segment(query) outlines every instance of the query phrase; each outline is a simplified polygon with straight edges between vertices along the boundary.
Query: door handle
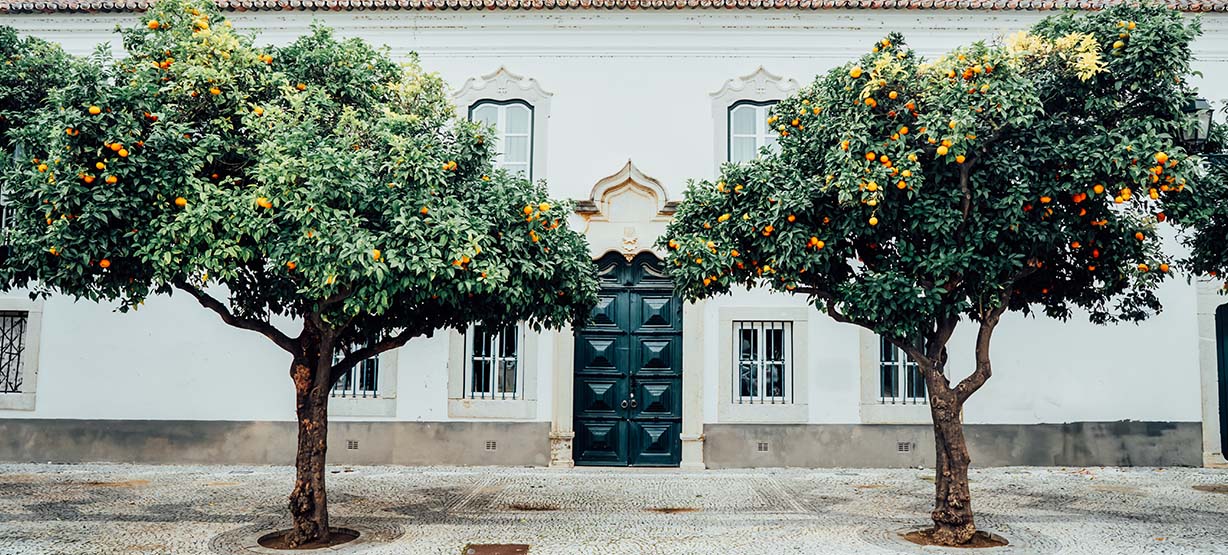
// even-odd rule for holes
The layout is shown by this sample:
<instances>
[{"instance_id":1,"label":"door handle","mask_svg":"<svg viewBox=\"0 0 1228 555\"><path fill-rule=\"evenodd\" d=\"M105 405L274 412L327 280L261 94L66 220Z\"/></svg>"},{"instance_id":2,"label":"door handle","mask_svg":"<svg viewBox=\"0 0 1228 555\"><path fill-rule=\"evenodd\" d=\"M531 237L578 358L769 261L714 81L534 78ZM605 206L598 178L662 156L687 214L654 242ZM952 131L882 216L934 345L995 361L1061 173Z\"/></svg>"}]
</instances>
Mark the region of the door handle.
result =
<instances>
[{"instance_id":1,"label":"door handle","mask_svg":"<svg viewBox=\"0 0 1228 555\"><path fill-rule=\"evenodd\" d=\"M626 409L628 408L628 402L627 400L623 400L621 404L621 408Z\"/></svg>"},{"instance_id":2,"label":"door handle","mask_svg":"<svg viewBox=\"0 0 1228 555\"><path fill-rule=\"evenodd\" d=\"M632 408L636 408L637 406L637 401L633 399L630 402L630 407Z\"/></svg>"}]
</instances>

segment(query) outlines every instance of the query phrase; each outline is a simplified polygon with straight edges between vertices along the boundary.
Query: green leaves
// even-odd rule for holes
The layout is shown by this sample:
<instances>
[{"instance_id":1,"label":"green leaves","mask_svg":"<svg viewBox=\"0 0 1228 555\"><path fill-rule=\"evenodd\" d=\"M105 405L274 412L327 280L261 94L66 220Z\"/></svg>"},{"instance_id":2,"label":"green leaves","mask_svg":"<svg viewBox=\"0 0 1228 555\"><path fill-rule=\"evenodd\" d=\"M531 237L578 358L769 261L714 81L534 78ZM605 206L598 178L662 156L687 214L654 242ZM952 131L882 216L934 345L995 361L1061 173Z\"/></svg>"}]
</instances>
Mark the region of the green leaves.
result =
<instances>
[{"instance_id":1,"label":"green leaves","mask_svg":"<svg viewBox=\"0 0 1228 555\"><path fill-rule=\"evenodd\" d=\"M135 307L151 292L165 291L178 283L225 287L236 315L266 321L273 313L302 319L317 314L337 326L343 342L363 343L405 328L464 326L473 321L558 326L585 315L596 294L595 275L583 237L560 223L567 206L549 199L545 188L492 168L493 151L478 126L458 119L440 77L422 70L414 59L402 65L358 39L340 40L320 26L285 48L255 48L250 37L235 33L210 1L165 0L146 13L140 26L123 31L127 56L119 61L100 56L75 62L65 86L50 91L51 106L36 113L20 134L47 167L24 166L11 174L17 217L12 254L5 267L7 282Z\"/></svg>"},{"instance_id":2,"label":"green leaves","mask_svg":"<svg viewBox=\"0 0 1228 555\"><path fill-rule=\"evenodd\" d=\"M898 36L888 36L859 59L829 72L774 108L769 124L779 133L780 153L738 166L726 165L717 181L693 183L662 243L670 248L671 269L688 298L708 297L738 286L763 286L801 293L880 333L902 339L922 335L938 320L961 315L980 320L1003 303L1020 312L1039 310L1063 319L1080 307L1095 321L1137 320L1160 309L1154 290L1168 274L1170 260L1159 248L1160 215L1166 203L1185 202L1199 177L1198 164L1173 140L1186 120L1178 105L1193 94L1186 83L1190 45L1198 24L1185 22L1176 12L1153 6L1117 6L1085 15L1058 15L1004 44L973 43L932 61L921 60ZM1110 57L1111 38L1126 31L1138 41L1134 48Z\"/></svg>"}]
</instances>

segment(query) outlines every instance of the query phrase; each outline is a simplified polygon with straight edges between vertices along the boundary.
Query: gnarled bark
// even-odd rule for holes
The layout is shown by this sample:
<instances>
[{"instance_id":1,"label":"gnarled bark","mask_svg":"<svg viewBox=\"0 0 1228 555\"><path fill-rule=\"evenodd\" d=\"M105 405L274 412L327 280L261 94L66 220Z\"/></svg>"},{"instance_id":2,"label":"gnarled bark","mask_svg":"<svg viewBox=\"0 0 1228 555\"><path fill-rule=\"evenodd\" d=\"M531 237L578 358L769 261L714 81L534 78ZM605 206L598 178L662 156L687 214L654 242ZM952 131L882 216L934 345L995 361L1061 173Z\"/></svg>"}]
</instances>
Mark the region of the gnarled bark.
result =
<instances>
[{"instance_id":1,"label":"gnarled bark","mask_svg":"<svg viewBox=\"0 0 1228 555\"><path fill-rule=\"evenodd\" d=\"M936 463L935 468L935 504L931 516L934 524L929 540L941 545L960 545L968 543L977 532L972 509L968 473L971 461L962 424L963 407L966 400L982 386L992 374L989 352L992 334L1006 305L1004 305L983 315L976 342L976 367L973 373L952 388L943 374L945 347L931 349L932 356L918 362L926 378L935 438Z\"/></svg>"},{"instance_id":2,"label":"gnarled bark","mask_svg":"<svg viewBox=\"0 0 1228 555\"><path fill-rule=\"evenodd\" d=\"M323 336L308 323L300 340L301 351L292 364L290 371L296 389L296 409L298 425L298 437L295 486L289 498L289 508L294 525L287 539L289 544L294 547L311 543L321 543L328 540L330 531L325 484L325 466L327 446L327 408L332 381L330 377L332 362L332 341L329 336Z\"/></svg>"}]
</instances>

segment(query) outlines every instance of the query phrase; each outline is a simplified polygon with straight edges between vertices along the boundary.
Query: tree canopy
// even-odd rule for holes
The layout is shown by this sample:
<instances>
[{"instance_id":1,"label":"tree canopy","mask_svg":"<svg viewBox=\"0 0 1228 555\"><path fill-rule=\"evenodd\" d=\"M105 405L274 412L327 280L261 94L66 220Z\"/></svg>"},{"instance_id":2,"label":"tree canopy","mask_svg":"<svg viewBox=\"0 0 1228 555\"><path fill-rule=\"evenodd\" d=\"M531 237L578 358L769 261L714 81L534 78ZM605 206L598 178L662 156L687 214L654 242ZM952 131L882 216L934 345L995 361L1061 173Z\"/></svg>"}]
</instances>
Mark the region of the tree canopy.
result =
<instances>
[{"instance_id":1,"label":"tree canopy","mask_svg":"<svg viewBox=\"0 0 1228 555\"><path fill-rule=\"evenodd\" d=\"M758 285L810 294L825 309L902 341L923 335L935 318L980 317L986 309L1006 303L1014 310L1068 318L1074 306L1088 311L1095 322L1142 318L1160 308L1154 290L1170 268L1156 236L1165 198L1190 194L1185 183L1197 166L1173 139L1188 119L1182 110L1193 94L1187 83L1191 42L1199 25L1159 6L1140 5L1052 17L1002 43L975 43L931 61L921 60L897 34L886 38L858 60L828 72L774 108L769 121L779 134L780 151L746 164L725 166L718 180L693 183L664 242L671 248L675 275L692 299L723 293L738 285Z\"/></svg>"},{"instance_id":2,"label":"tree canopy","mask_svg":"<svg viewBox=\"0 0 1228 555\"><path fill-rule=\"evenodd\" d=\"M20 212L7 265L11 283L93 299L119 300L122 310L135 307L151 294L179 288L202 298L207 285L224 284L234 321L265 321L272 314L301 318L317 313L343 330L339 345L378 340L394 329L411 329L417 333L479 321L495 323L525 319L539 326L568 323L595 299L595 283L584 240L560 223L566 208L547 198L545 187L493 169L490 130L457 118L440 78L422 70L414 58L401 65L359 39L339 40L322 27L283 48L255 48L250 36L235 32L209 1L165 0L144 15L141 26L122 31L126 57L115 61L102 51L82 63L68 64L67 86L53 90L49 108L19 135L29 157L9 192Z\"/></svg>"}]
</instances>

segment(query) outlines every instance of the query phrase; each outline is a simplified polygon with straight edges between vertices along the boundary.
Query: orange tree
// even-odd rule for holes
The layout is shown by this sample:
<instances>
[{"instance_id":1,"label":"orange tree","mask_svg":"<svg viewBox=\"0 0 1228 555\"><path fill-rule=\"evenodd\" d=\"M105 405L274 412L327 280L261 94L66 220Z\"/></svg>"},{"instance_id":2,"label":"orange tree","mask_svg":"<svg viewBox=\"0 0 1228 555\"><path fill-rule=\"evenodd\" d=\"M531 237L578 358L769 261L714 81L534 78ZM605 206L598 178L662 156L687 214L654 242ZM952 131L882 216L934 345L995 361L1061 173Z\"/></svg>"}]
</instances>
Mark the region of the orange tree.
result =
<instances>
[{"instance_id":1,"label":"orange tree","mask_svg":"<svg viewBox=\"0 0 1228 555\"><path fill-rule=\"evenodd\" d=\"M10 192L16 214L12 254L4 265L8 284L91 299L118 301L121 312L137 308L149 294L185 292L230 325L260 333L290 355L298 424L297 478L289 503L294 526L287 538L292 545L310 545L329 538L324 471L329 389L356 363L441 328L526 321L534 327L561 325L585 314L596 299L596 277L584 238L559 222L566 209L547 198L545 187L493 169L489 130L457 118L441 80L412 61L401 65L359 40L340 41L321 28L281 49L254 49L250 38L235 32L207 0L165 0L145 13L139 26L122 32L127 56L117 61L100 54L70 68L69 85L51 93L51 105L18 135L43 163L21 165ZM277 315L302 323L295 336L270 322Z\"/></svg>"},{"instance_id":2,"label":"orange tree","mask_svg":"<svg viewBox=\"0 0 1228 555\"><path fill-rule=\"evenodd\" d=\"M991 377L990 339L1002 316L1009 311L1068 319L1078 310L1097 323L1144 318L1160 309L1154 290L1170 270L1156 234L1165 197L1184 195L1193 165L1171 138L1187 119L1181 110L1192 93L1184 81L1197 24L1168 9L1148 5L1115 7L1091 14L1054 16L1000 44L977 43L924 62L894 34L857 60L834 69L776 106L768 122L779 134L780 151L743 165L725 165L718 180L692 183L661 244L671 251L669 265L684 296L694 299L726 293L737 287L761 286L802 295L837 321L859 325L882 335L918 363L926 381L936 446L936 495L928 541L950 545L967 543L976 534L967 479L969 458L961 423L964 403ZM963 321L977 328L974 371L955 383L948 377L947 343Z\"/></svg>"},{"instance_id":3,"label":"orange tree","mask_svg":"<svg viewBox=\"0 0 1228 555\"><path fill-rule=\"evenodd\" d=\"M1228 125L1214 123L1207 141L1199 146L1206 162L1207 177L1201 181L1196 194L1174 199L1166 204L1166 213L1184 232L1180 238L1188 251L1188 256L1182 260L1183 265L1191 274L1209 276L1213 278L1228 275L1228 153ZM1220 291L1228 295L1228 283Z\"/></svg>"},{"instance_id":4,"label":"orange tree","mask_svg":"<svg viewBox=\"0 0 1228 555\"><path fill-rule=\"evenodd\" d=\"M67 74L63 68L74 61L58 45L33 37L21 37L12 27L0 26L0 59L4 63L0 68L0 172L12 168L14 163L30 163L36 166L44 161L26 156L24 150L19 150L15 138L16 132L26 126L43 105L49 92L65 84ZM2 180L4 175L0 173L0 188L5 188Z\"/></svg>"}]
</instances>

